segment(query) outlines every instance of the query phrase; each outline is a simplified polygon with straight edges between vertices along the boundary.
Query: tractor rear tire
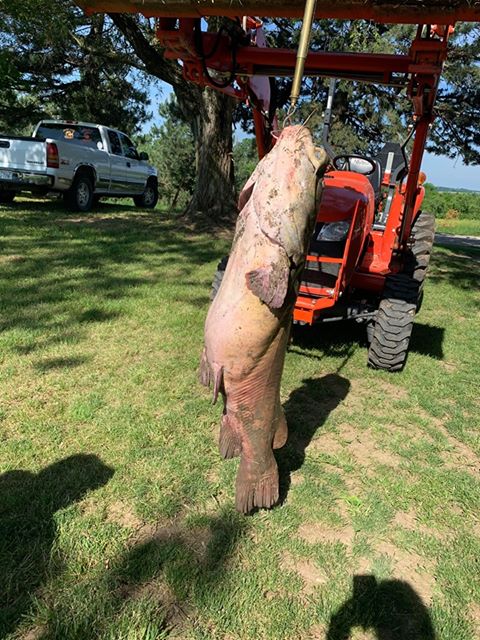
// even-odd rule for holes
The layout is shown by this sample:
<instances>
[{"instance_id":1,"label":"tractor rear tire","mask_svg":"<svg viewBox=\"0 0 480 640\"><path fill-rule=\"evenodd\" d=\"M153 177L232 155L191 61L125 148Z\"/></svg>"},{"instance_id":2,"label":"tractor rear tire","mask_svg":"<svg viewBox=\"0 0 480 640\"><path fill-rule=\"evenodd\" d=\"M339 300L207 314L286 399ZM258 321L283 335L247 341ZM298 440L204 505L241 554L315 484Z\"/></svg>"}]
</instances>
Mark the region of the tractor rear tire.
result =
<instances>
[{"instance_id":1,"label":"tractor rear tire","mask_svg":"<svg viewBox=\"0 0 480 640\"><path fill-rule=\"evenodd\" d=\"M378 309L368 354L368 365L375 369L381 369L391 372L401 371L405 365L419 296L419 283L415 281L407 274L395 274L387 277L383 296Z\"/></svg>"},{"instance_id":2,"label":"tractor rear tire","mask_svg":"<svg viewBox=\"0 0 480 640\"><path fill-rule=\"evenodd\" d=\"M214 277L212 284L210 295L210 301L213 301L217 294L223 279L226 267L228 262L229 256L225 256L220 261L217 266L217 270Z\"/></svg>"}]
</instances>

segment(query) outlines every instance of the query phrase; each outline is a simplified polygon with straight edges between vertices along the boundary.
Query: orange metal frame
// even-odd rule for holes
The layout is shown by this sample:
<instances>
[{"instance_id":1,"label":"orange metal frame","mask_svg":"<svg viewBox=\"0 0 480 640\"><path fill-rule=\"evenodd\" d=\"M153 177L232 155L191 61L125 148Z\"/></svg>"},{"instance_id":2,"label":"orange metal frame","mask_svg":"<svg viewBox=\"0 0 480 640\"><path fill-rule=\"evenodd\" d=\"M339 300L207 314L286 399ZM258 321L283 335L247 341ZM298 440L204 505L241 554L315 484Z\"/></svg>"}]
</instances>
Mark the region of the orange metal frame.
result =
<instances>
[{"instance_id":1,"label":"orange metal frame","mask_svg":"<svg viewBox=\"0 0 480 640\"><path fill-rule=\"evenodd\" d=\"M299 18L303 16L305 1L301 0L280 1L276 0L117 0L76 0L79 6L89 13L98 12L141 13L148 17L191 17L195 18L214 16L235 18L240 15L249 14L272 17ZM318 2L315 15L317 19L371 20L381 23L393 23L414 24L427 23L452 24L459 21L480 21L480 2L469 0L455 3L453 7L448 2L437 2L433 5L423 2L387 2L379 3L355 0L344 0L340 2Z\"/></svg>"}]
</instances>

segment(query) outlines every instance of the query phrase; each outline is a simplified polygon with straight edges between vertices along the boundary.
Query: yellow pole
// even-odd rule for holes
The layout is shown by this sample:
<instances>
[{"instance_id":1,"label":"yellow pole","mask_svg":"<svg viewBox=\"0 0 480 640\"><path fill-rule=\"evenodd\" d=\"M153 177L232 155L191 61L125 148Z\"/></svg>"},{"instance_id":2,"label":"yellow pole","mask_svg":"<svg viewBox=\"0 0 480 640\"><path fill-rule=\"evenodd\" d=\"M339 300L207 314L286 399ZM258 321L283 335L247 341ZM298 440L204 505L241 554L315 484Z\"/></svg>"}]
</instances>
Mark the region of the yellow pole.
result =
<instances>
[{"instance_id":1,"label":"yellow pole","mask_svg":"<svg viewBox=\"0 0 480 640\"><path fill-rule=\"evenodd\" d=\"M294 109L300 95L301 86L306 58L308 54L311 36L312 26L316 8L317 0L306 0L304 15L300 39L299 45L297 53L296 64L290 98L290 110Z\"/></svg>"}]
</instances>

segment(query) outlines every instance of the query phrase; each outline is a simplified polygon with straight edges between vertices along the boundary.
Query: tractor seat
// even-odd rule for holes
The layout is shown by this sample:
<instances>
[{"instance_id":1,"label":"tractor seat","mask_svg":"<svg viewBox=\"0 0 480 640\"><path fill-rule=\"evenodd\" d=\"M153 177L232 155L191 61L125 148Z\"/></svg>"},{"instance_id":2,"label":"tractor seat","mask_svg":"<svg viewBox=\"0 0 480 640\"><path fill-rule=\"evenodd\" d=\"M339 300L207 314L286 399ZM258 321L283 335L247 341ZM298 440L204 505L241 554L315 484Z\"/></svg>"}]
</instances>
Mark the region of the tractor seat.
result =
<instances>
[{"instance_id":1,"label":"tractor seat","mask_svg":"<svg viewBox=\"0 0 480 640\"><path fill-rule=\"evenodd\" d=\"M386 143L374 159L379 162L381 169L380 168L381 178L386 171L390 174L390 184L394 184L403 180L408 172L408 161L404 150L400 144L396 143Z\"/></svg>"},{"instance_id":2,"label":"tractor seat","mask_svg":"<svg viewBox=\"0 0 480 640\"><path fill-rule=\"evenodd\" d=\"M383 174L382 167L380 163L377 159L373 158L368 158L375 166L375 170L371 174L367 175L361 170L355 171L355 164L352 162L350 166L350 170L354 172L360 173L366 176L373 188L375 196L375 201L377 204L381 196L381 186Z\"/></svg>"}]
</instances>

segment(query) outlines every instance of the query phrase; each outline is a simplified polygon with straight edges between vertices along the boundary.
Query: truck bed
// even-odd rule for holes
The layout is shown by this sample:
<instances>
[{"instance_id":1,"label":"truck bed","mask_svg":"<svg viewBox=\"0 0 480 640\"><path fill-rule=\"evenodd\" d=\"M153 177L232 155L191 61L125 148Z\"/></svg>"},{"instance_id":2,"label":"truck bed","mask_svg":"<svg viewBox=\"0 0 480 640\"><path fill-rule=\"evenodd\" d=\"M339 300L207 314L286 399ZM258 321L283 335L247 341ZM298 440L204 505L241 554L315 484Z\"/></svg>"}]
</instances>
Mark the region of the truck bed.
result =
<instances>
[{"instance_id":1,"label":"truck bed","mask_svg":"<svg viewBox=\"0 0 480 640\"><path fill-rule=\"evenodd\" d=\"M4 136L0 133L0 169L5 168L14 170L31 171L43 171L46 167L46 156L45 143L42 139L22 136Z\"/></svg>"},{"instance_id":2,"label":"truck bed","mask_svg":"<svg viewBox=\"0 0 480 640\"><path fill-rule=\"evenodd\" d=\"M460 21L480 21L480 0L425 0L418 2L411 0L317 0L316 18L361 19L367 19L385 23L432 23L445 24ZM140 13L150 16L192 17L218 15L234 17L244 15L299 18L303 16L305 0L76 0L77 4L89 12L111 12Z\"/></svg>"}]
</instances>

